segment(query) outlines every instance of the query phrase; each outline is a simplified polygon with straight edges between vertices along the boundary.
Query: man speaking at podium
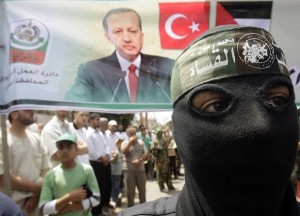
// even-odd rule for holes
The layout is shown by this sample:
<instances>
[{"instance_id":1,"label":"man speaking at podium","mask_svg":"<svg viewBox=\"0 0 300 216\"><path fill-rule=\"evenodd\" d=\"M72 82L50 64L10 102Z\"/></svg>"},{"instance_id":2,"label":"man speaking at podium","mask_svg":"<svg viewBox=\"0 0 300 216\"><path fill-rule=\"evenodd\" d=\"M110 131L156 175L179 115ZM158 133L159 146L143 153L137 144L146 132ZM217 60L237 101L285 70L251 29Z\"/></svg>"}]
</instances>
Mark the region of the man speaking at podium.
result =
<instances>
[{"instance_id":1,"label":"man speaking at podium","mask_svg":"<svg viewBox=\"0 0 300 216\"><path fill-rule=\"evenodd\" d=\"M112 55L85 63L80 65L75 82L65 95L65 99L71 101L86 101L112 103L171 103L170 94L170 90L171 69L175 60L163 57L143 54L141 51L143 44L143 36L141 20L140 16L135 10L127 8L117 8L109 11L103 19L103 26L106 38L114 45L116 49Z\"/></svg>"}]
</instances>

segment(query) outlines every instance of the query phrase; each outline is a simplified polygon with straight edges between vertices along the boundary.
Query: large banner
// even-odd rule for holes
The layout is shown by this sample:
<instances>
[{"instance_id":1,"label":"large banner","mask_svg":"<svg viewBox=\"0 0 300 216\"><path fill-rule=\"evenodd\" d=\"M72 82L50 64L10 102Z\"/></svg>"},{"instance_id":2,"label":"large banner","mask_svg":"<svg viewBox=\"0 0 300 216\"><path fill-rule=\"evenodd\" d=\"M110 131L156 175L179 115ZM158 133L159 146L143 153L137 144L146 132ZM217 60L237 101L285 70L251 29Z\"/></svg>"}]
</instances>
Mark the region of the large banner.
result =
<instances>
[{"instance_id":1,"label":"large banner","mask_svg":"<svg viewBox=\"0 0 300 216\"><path fill-rule=\"evenodd\" d=\"M170 85L171 72L174 61L183 49L197 37L214 25L233 24L247 24L260 26L268 30L272 29L272 14L273 0L259 3L251 1L157 1L153 0L139 1L53 1L1 0L0 5L0 113L4 113L12 109L22 108L39 109L79 109L118 113L130 113L140 111L148 111L171 110ZM295 63L291 69L291 73L300 74ZM239 14L240 9L248 9L248 14Z\"/></svg>"}]
</instances>

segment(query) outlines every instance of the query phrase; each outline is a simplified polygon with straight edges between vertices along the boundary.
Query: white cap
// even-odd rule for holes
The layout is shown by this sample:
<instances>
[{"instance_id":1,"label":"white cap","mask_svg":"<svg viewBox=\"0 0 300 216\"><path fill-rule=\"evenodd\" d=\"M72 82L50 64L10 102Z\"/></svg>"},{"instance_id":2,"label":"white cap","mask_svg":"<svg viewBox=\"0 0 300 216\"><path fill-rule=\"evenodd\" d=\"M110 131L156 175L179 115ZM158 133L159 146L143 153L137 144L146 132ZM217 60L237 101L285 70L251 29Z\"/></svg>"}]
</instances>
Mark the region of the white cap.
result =
<instances>
[{"instance_id":1,"label":"white cap","mask_svg":"<svg viewBox=\"0 0 300 216\"><path fill-rule=\"evenodd\" d=\"M109 126L113 126L113 125L117 126L118 125L116 121L114 120L110 120L108 123Z\"/></svg>"}]
</instances>

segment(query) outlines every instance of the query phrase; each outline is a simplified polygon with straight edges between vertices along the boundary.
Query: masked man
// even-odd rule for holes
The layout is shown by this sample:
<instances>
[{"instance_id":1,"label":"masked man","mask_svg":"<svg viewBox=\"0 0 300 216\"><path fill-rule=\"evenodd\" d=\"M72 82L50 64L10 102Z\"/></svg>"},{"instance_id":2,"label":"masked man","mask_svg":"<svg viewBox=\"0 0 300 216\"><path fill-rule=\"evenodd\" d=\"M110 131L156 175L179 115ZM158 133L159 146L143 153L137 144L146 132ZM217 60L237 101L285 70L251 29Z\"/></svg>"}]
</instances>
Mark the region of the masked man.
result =
<instances>
[{"instance_id":1,"label":"masked man","mask_svg":"<svg viewBox=\"0 0 300 216\"><path fill-rule=\"evenodd\" d=\"M169 215L244 216L248 215L263 216L290 216L299 215L293 189L290 178L296 155L298 134L297 111L294 99L294 92L283 53L270 34L261 28L232 25L212 28L186 48L176 61L172 72L171 89L174 111L172 116L174 127L174 136L185 170L186 181L183 190L176 196L169 198L163 198L125 211L120 215Z\"/></svg>"}]
</instances>

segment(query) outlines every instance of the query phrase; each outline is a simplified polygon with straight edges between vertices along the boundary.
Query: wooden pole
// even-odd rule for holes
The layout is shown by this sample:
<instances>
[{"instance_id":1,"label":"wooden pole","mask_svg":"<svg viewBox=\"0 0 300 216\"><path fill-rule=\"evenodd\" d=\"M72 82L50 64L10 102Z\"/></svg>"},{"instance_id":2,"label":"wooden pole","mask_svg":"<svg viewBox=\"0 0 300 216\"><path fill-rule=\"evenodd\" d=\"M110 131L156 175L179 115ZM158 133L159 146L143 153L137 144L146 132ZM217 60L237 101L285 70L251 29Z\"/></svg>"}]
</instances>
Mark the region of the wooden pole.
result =
<instances>
[{"instance_id":1,"label":"wooden pole","mask_svg":"<svg viewBox=\"0 0 300 216\"><path fill-rule=\"evenodd\" d=\"M149 129L148 118L148 112L146 112L145 115L145 126L148 130Z\"/></svg>"},{"instance_id":2,"label":"wooden pole","mask_svg":"<svg viewBox=\"0 0 300 216\"><path fill-rule=\"evenodd\" d=\"M143 125L143 114L144 113L140 112L140 125Z\"/></svg>"}]
</instances>

